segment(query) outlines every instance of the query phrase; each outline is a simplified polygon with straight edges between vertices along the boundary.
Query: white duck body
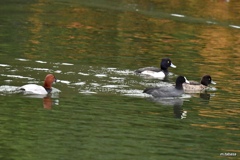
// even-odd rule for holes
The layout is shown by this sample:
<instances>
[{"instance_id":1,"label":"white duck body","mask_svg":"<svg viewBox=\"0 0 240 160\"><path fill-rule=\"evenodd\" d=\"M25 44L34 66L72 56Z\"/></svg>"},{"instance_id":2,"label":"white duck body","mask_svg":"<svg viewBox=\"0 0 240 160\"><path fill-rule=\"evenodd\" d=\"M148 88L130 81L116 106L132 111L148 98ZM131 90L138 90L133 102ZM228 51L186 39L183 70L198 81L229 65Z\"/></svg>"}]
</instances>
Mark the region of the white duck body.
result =
<instances>
[{"instance_id":1,"label":"white duck body","mask_svg":"<svg viewBox=\"0 0 240 160\"><path fill-rule=\"evenodd\" d=\"M148 75L155 78L161 78L161 79L165 78L165 73L162 71L158 72L147 70L144 71L140 73L144 75Z\"/></svg>"},{"instance_id":2,"label":"white duck body","mask_svg":"<svg viewBox=\"0 0 240 160\"><path fill-rule=\"evenodd\" d=\"M39 94L43 95L44 94L48 94L48 93L44 87L39 85L33 84L27 84L19 88L22 90L24 90L25 94Z\"/></svg>"}]
</instances>

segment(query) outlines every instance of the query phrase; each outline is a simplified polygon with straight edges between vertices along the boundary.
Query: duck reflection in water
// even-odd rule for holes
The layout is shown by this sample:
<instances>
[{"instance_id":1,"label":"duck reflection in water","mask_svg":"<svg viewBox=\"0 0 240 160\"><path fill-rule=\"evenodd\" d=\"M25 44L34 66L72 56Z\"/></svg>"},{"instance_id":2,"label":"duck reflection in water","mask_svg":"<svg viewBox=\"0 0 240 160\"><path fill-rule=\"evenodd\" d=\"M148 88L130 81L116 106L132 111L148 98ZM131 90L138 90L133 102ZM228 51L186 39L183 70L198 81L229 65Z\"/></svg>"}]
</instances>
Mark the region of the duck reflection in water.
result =
<instances>
[{"instance_id":1,"label":"duck reflection in water","mask_svg":"<svg viewBox=\"0 0 240 160\"><path fill-rule=\"evenodd\" d=\"M192 95L190 96L193 97L199 98L207 102L209 102L211 98L211 97L215 96L215 95L211 93L211 94L206 91L202 93L192 93L188 95Z\"/></svg>"},{"instance_id":2,"label":"duck reflection in water","mask_svg":"<svg viewBox=\"0 0 240 160\"><path fill-rule=\"evenodd\" d=\"M210 100L211 95L206 92L207 93L200 93L200 98L204 99L205 100Z\"/></svg>"},{"instance_id":3,"label":"duck reflection in water","mask_svg":"<svg viewBox=\"0 0 240 160\"><path fill-rule=\"evenodd\" d=\"M52 109L52 106L57 105L59 105L59 101L56 99L51 99L51 97L49 96L47 96L43 98L43 107L46 109Z\"/></svg>"},{"instance_id":4,"label":"duck reflection in water","mask_svg":"<svg viewBox=\"0 0 240 160\"><path fill-rule=\"evenodd\" d=\"M43 101L43 108L48 109L52 109L53 106L59 105L58 95L54 94L55 95L51 94L47 94L49 95L24 95L24 97L32 98L36 98L44 100Z\"/></svg>"},{"instance_id":5,"label":"duck reflection in water","mask_svg":"<svg viewBox=\"0 0 240 160\"><path fill-rule=\"evenodd\" d=\"M183 101L185 101L181 98L161 98L151 97L150 100L157 103L161 104L165 106L173 106L173 111L175 118L182 119L186 118L187 116L187 111L183 110L182 105L183 105Z\"/></svg>"}]
</instances>

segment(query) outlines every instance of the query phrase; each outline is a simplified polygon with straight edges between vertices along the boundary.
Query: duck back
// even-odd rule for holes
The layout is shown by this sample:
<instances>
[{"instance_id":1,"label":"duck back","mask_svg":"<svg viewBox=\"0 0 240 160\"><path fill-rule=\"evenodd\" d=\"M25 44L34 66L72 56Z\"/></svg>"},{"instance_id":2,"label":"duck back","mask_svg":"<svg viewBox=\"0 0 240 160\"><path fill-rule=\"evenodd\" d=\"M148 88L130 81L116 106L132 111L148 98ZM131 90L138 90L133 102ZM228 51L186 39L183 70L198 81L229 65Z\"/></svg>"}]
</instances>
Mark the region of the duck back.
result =
<instances>
[{"instance_id":1,"label":"duck back","mask_svg":"<svg viewBox=\"0 0 240 160\"><path fill-rule=\"evenodd\" d=\"M22 90L27 94L48 94L48 93L44 87L34 84L29 84L25 85L19 88L21 90Z\"/></svg>"},{"instance_id":2,"label":"duck back","mask_svg":"<svg viewBox=\"0 0 240 160\"><path fill-rule=\"evenodd\" d=\"M170 86L166 87L159 87L147 88L142 92L145 93L152 95L154 97L177 97L182 95L183 94L183 90L176 89L176 87L174 86Z\"/></svg>"}]
</instances>

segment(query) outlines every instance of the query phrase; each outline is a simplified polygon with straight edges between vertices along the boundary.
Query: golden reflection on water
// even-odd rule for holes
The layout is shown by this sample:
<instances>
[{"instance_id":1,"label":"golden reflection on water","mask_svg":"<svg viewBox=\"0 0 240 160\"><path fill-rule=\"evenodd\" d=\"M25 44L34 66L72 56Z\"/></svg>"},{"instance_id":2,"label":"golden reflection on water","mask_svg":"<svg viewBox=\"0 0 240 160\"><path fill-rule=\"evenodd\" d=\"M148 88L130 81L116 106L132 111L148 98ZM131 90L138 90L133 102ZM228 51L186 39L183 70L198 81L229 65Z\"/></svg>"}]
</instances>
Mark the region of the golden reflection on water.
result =
<instances>
[{"instance_id":1,"label":"golden reflection on water","mask_svg":"<svg viewBox=\"0 0 240 160\"><path fill-rule=\"evenodd\" d=\"M172 50L174 45L178 45L182 43L189 43L199 47L191 48L198 50L197 54L201 55L200 64L198 66L200 75L208 74L212 75L213 79L217 81L223 77L229 77L218 83L218 87L225 90L230 93L234 91L236 94L240 94L240 89L233 90L232 86L239 86L239 80L233 80L231 75L240 75L240 67L238 63L240 58L239 54L240 50L238 46L240 42L240 35L235 31L220 26L204 27L188 26L176 23L171 20L163 18L155 18L141 14L137 14L134 12L119 12L95 11L90 8L85 8L80 5L57 10L52 16L60 16L64 19L55 19L55 22L48 18L46 13L49 8L48 1L41 1L31 5L30 9L33 13L27 18L33 25L29 27L31 34L27 48L31 48L32 55L28 50L25 54L27 58L40 57L40 55L33 52L49 52L54 51L54 46L47 45L47 41L53 41L55 46L69 46L67 53L69 58L74 59L81 59L83 54L96 52L95 47L99 42L104 43L117 48L115 51L118 56L130 56L135 53L140 57L147 57L149 54L155 57L159 57L159 52L169 51ZM233 18L234 14L229 14L230 5L232 2L227 3L220 1L213 2L206 2L210 4L205 6L200 10L203 17L208 17L210 13L212 17L223 20ZM178 37L174 37L173 34L179 35L177 28L187 31L195 30L199 35L195 38L190 38L183 42ZM181 3L178 1L172 1L169 5L177 10L187 5L193 8L201 5L202 3L194 1L189 1L186 3ZM53 28L49 27L44 27L45 23L52 23L60 25L55 27L60 27L66 34L61 34L56 37L52 37ZM156 4L167 3L162 1L156 1L148 7L148 3L140 2L137 7L142 8L149 10ZM117 30L113 35L116 41L110 42L105 34L108 30L113 32ZM95 37L90 37L85 34L79 34L83 32L96 32ZM124 1L124 6L136 7L134 5ZM113 53L104 52L111 56ZM139 60L135 63L141 63ZM169 56L170 54L162 53ZM110 20L114 17L114 21ZM42 47L40 51L38 47ZM232 67L224 67L228 65ZM233 85L225 85L229 83ZM158 63L153 65L158 66ZM82 47L75 47L77 46L84 46ZM64 53L62 56L66 56Z\"/></svg>"},{"instance_id":2,"label":"golden reflection on water","mask_svg":"<svg viewBox=\"0 0 240 160\"><path fill-rule=\"evenodd\" d=\"M176 57L178 52L177 46L183 44L185 49L196 50L196 54L200 55L200 58L196 58L196 55L193 56L194 61L199 61L199 65L197 64L199 75L210 74L217 83L217 88L233 94L240 94L240 89L231 86L239 86L240 65L239 64L240 57L239 52L240 34L235 29L214 25L207 27L181 24L165 18L156 18L135 12L127 11L123 12L100 10L96 10L78 5L65 8L59 8L48 16L49 8L54 8L54 2L51 7L47 1L39 1L31 5L30 9L33 13L28 17L28 21L33 25L29 27L30 34L29 39L30 43L26 43L27 49L31 48L24 53L27 58L35 58L44 57L43 53L56 52L56 47L67 46L66 54L57 54L56 56L63 59L67 56L70 59L74 59L78 60L88 56L94 57L98 54L95 49L100 52L101 47L95 47L100 44L108 45L112 48L109 52L103 47L101 52L104 52L104 56L111 56L116 54L119 56L134 56L144 58L153 57L157 58L151 62L151 65L158 66L159 57L159 53L169 56L174 55L170 52L176 52ZM229 9L232 9L232 2L227 3L222 1L209 2L200 9L201 13L191 13L195 16L212 17L221 20L236 18L235 14L229 13ZM202 6L202 2L190 1L183 3L179 1L172 1L170 4L163 1L154 1L150 6L149 3L142 1L137 6L123 0L123 6L142 8L146 10L154 9L155 5L161 8L161 4L165 3L176 10L188 6L192 8ZM189 35L193 34L197 37L184 40L176 36L181 35L181 32L188 32ZM144 66L143 61L135 61L136 65ZM59 34L55 29L59 29L63 33ZM238 101L234 97L228 101ZM46 26L46 24L53 24L53 26ZM52 45L47 44L52 41ZM182 59L185 57L178 56ZM189 73L192 74L190 69ZM189 46L184 44L190 44Z\"/></svg>"},{"instance_id":3,"label":"golden reflection on water","mask_svg":"<svg viewBox=\"0 0 240 160\"><path fill-rule=\"evenodd\" d=\"M235 90L232 86L238 86L239 84L239 80L235 80L238 75L240 75L239 65L240 55L236 53L238 53L239 48L236 42L238 42L240 38L239 34L233 36L233 32L227 28L221 27L209 27L202 30L201 31L201 36L200 36L204 42L205 43L203 48L199 52L199 54L203 57L203 61L205 65L199 65L200 74L201 73L206 73L211 75L214 80L218 82L217 85L218 86L222 89L230 93L240 94L240 90L239 89Z\"/></svg>"},{"instance_id":4,"label":"golden reflection on water","mask_svg":"<svg viewBox=\"0 0 240 160\"><path fill-rule=\"evenodd\" d=\"M210 118L219 119L219 120L223 118L224 117L238 118L240 114L240 109L235 107L236 108L228 108L214 109L216 110L210 109L201 109L198 111L200 116L204 118ZM218 122L214 122L210 121L209 122L202 124L192 124L190 125L195 126L205 128L224 129L222 130L240 130L240 129L237 122L229 121L224 122L220 124L222 121Z\"/></svg>"},{"instance_id":5,"label":"golden reflection on water","mask_svg":"<svg viewBox=\"0 0 240 160\"><path fill-rule=\"evenodd\" d=\"M227 149L223 148L222 151L224 152L237 153L238 153L237 156L240 152L240 150ZM235 159L235 157L232 158Z\"/></svg>"},{"instance_id":6,"label":"golden reflection on water","mask_svg":"<svg viewBox=\"0 0 240 160\"><path fill-rule=\"evenodd\" d=\"M200 110L199 111L199 115L204 117L219 118L223 116L223 115L229 117L236 117L236 118L238 117L240 113L240 109L236 108L224 108L226 109L216 110L206 110L208 109L202 110L204 109Z\"/></svg>"},{"instance_id":7,"label":"golden reflection on water","mask_svg":"<svg viewBox=\"0 0 240 160\"><path fill-rule=\"evenodd\" d=\"M230 0L225 0L205 1L195 1L189 0L183 1L175 0L173 1L153 0L156 4L161 4L162 7L167 9L178 11L180 10L182 12L191 11L191 14L195 17L207 17L213 19L217 19L229 21L229 20L233 20L237 18L239 19L240 17L240 11L238 5L235 4L239 2L238 1Z\"/></svg>"},{"instance_id":8,"label":"golden reflection on water","mask_svg":"<svg viewBox=\"0 0 240 160\"><path fill-rule=\"evenodd\" d=\"M206 7L203 13L202 11L203 16L204 14L204 17L208 17L220 19L225 20L229 20L232 16L229 11L230 7L229 8L229 3L225 2L227 1L221 0L220 1L216 1L216 3L214 3L210 1L206 1L207 5L206 3Z\"/></svg>"},{"instance_id":9,"label":"golden reflection on water","mask_svg":"<svg viewBox=\"0 0 240 160\"><path fill-rule=\"evenodd\" d=\"M42 39L42 35L38 33L40 33L43 27L43 22L40 18L40 16L44 13L44 9L41 9L42 6L44 6L44 2L46 1L40 1L37 3L32 4L30 8L31 14L32 15L28 17L28 21L30 22L32 26L28 28L30 32L31 38L29 38L29 45L27 42L27 48L30 48L31 50L32 51L27 50L24 54L25 54L27 58L34 58L39 57L38 55L34 55L28 52L35 52L37 51L37 47L35 46L39 46L41 44L40 40Z\"/></svg>"},{"instance_id":10,"label":"golden reflection on water","mask_svg":"<svg viewBox=\"0 0 240 160\"><path fill-rule=\"evenodd\" d=\"M216 123L217 124L207 123L205 124L191 124L192 126L206 128L218 129L227 130L239 130L239 128L232 127L228 127L223 125L220 125Z\"/></svg>"}]
</instances>

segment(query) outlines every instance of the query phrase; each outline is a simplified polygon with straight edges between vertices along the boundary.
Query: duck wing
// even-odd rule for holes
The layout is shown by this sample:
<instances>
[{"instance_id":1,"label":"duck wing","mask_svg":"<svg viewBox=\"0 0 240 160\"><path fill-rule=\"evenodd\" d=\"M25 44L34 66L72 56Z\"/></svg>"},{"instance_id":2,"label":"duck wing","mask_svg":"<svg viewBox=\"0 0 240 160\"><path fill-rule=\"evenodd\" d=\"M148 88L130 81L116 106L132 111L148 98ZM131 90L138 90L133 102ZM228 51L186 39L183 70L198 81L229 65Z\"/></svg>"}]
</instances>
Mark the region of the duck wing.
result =
<instances>
[{"instance_id":1,"label":"duck wing","mask_svg":"<svg viewBox=\"0 0 240 160\"><path fill-rule=\"evenodd\" d=\"M189 85L200 85L200 83L196 81L189 81Z\"/></svg>"},{"instance_id":2,"label":"duck wing","mask_svg":"<svg viewBox=\"0 0 240 160\"><path fill-rule=\"evenodd\" d=\"M199 93L204 91L207 87L208 86L205 86L198 82L194 81L189 81L190 83L189 84L185 83L183 83L183 88L185 93Z\"/></svg>"},{"instance_id":3,"label":"duck wing","mask_svg":"<svg viewBox=\"0 0 240 160\"><path fill-rule=\"evenodd\" d=\"M135 73L140 73L144 71L150 71L159 72L162 70L160 68L154 67L145 67L143 68L142 68L135 70Z\"/></svg>"},{"instance_id":4,"label":"duck wing","mask_svg":"<svg viewBox=\"0 0 240 160\"><path fill-rule=\"evenodd\" d=\"M155 97L176 97L181 96L182 93L183 95L183 90L179 90L174 87L176 86L169 86L165 87L159 87L147 88L142 92L145 93L149 94Z\"/></svg>"}]
</instances>

